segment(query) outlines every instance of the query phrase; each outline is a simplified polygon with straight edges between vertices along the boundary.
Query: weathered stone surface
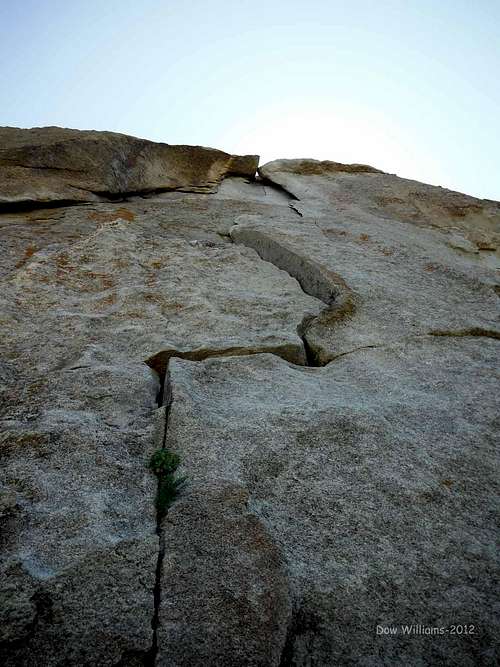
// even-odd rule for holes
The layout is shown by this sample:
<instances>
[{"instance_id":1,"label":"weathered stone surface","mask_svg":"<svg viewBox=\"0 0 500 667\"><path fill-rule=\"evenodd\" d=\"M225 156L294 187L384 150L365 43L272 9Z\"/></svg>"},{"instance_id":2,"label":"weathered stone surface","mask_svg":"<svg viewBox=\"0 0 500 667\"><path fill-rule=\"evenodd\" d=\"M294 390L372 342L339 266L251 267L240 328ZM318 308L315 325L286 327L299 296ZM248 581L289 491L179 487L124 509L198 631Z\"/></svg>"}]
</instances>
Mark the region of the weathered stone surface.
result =
<instances>
[{"instance_id":1,"label":"weathered stone surface","mask_svg":"<svg viewBox=\"0 0 500 667\"><path fill-rule=\"evenodd\" d=\"M73 564L56 574L40 570L31 571L23 562L12 562L2 569L2 630L0 654L3 665L61 665L134 664L133 657L145 661L151 641L152 595L157 557L157 539L151 535L140 539L124 539L106 548L87 549L86 557L79 559L75 553Z\"/></svg>"},{"instance_id":2,"label":"weathered stone surface","mask_svg":"<svg viewBox=\"0 0 500 667\"><path fill-rule=\"evenodd\" d=\"M147 214L133 220L106 220L107 212L101 212L104 221L98 230L83 239L60 250L36 252L5 284L11 302L17 299L18 307L12 319L14 342L26 339L31 360L66 367L87 365L97 356L102 360L110 355L144 360L159 354L158 364L152 360L153 367L164 370L166 361L173 352L194 354L201 357L225 351L273 351L297 363L305 363L303 345L296 329L306 313L317 313L321 305L319 301L304 294L295 280L269 263L263 262L253 250L228 243L220 235L217 241L191 238L183 234L163 240L158 236L163 221ZM55 320L60 334L52 343L52 357L58 354L57 360L47 358L46 336L53 337ZM43 333L33 340L33 324ZM20 324L18 312L20 305L26 320Z\"/></svg>"},{"instance_id":3,"label":"weathered stone surface","mask_svg":"<svg viewBox=\"0 0 500 667\"><path fill-rule=\"evenodd\" d=\"M0 656L4 665L116 664L126 652L146 654L151 644L151 625L158 542L154 535L156 519L151 499L156 489L144 463L163 436L163 423L153 424L159 382L145 365L130 362L125 368L104 363L77 369L28 369L19 357L22 371L8 378L3 388L0 445L2 461L0 487L10 500L8 510L2 517L1 627ZM50 356L50 341L45 337L46 352Z\"/></svg>"},{"instance_id":4,"label":"weathered stone surface","mask_svg":"<svg viewBox=\"0 0 500 667\"><path fill-rule=\"evenodd\" d=\"M110 132L82 131L55 127L24 129L5 127L0 129L0 205L28 203L94 201L103 196L114 197L133 192L137 193L158 190L184 190L198 192L213 192L226 175L254 177L258 162L258 156L234 156L215 149L189 146L173 146Z\"/></svg>"},{"instance_id":5,"label":"weathered stone surface","mask_svg":"<svg viewBox=\"0 0 500 667\"><path fill-rule=\"evenodd\" d=\"M467 195L388 174L364 165L347 165L327 161L305 160L277 160L259 167L259 174L269 182L277 184L299 200L298 209L315 214L322 212L332 219L339 219L372 222L376 219L394 220L422 227L434 227L448 234L459 233L481 250L497 251L500 243L500 202L478 199ZM496 267L500 266L497 253Z\"/></svg>"},{"instance_id":6,"label":"weathered stone surface","mask_svg":"<svg viewBox=\"0 0 500 667\"><path fill-rule=\"evenodd\" d=\"M42 222L29 213L6 214L1 230L12 253L7 255L1 292L2 350L1 382L2 412L0 503L3 542L2 549L2 661L6 664L135 664L151 655L156 568L159 551L154 504L155 481L145 466L150 455L163 442L163 411L156 409L160 386L158 377L144 362L163 373L172 353L198 359L215 354L273 352L300 364L306 362L303 345L296 328L307 313L318 313L321 303L303 293L294 278L261 259L253 250L231 244L227 235L239 207L235 201L214 200L211 207L203 196L174 194L155 200L51 210L43 235L36 232ZM286 608L286 595L270 585L280 564L269 565L267 596L276 597L276 606ZM251 515L235 523L266 539ZM272 649L271 640L261 648L262 655ZM257 552L254 570L264 561ZM276 621L276 633L283 632L284 625ZM269 558L278 559L270 545Z\"/></svg>"},{"instance_id":7,"label":"weathered stone surface","mask_svg":"<svg viewBox=\"0 0 500 667\"><path fill-rule=\"evenodd\" d=\"M2 251L0 255L0 280L20 269L27 264L35 253L45 248L63 248L68 245L95 231L100 224L95 215L95 211L90 210L86 211L84 207L66 207L35 209L28 212L4 213L0 215L0 234Z\"/></svg>"},{"instance_id":8,"label":"weathered stone surface","mask_svg":"<svg viewBox=\"0 0 500 667\"><path fill-rule=\"evenodd\" d=\"M166 445L179 454L191 479L189 489L169 515L167 550L174 562L188 560L164 569L160 664L240 664L237 642L262 612L258 606L246 610L242 618L236 617L235 605L251 605L253 590L265 592L268 569L251 570L257 549L264 558L270 540L282 553L293 607L287 637L274 631L274 642L280 642L282 660L269 650L265 660L259 654L273 629L270 625L257 646L245 643L247 653L243 664L289 665L376 664L486 664L494 662L494 647L499 628L496 592L491 587L491 577L497 566L494 545L497 515L498 466L495 426L498 378L490 371L500 347L494 340L429 338L380 350L365 350L342 358L321 370L295 367L271 355L209 360L197 363L174 359L169 367L173 397ZM475 636L377 637L376 626L474 624ZM230 487L248 495L247 508L269 536L263 544L251 531L231 530L235 509ZM198 647L207 643L212 648L198 660ZM241 588L234 590L231 577L239 571ZM224 591L226 604L214 604ZM229 575L223 564L234 560ZM190 638L180 646L177 637ZM227 613L234 624L227 628ZM282 587L279 576L275 594Z\"/></svg>"},{"instance_id":9,"label":"weathered stone surface","mask_svg":"<svg viewBox=\"0 0 500 667\"><path fill-rule=\"evenodd\" d=\"M244 485L228 476L209 481L209 477L199 480L191 479L189 492L170 510L166 527L166 548L162 577L162 601L160 609L158 638L159 644L158 665L278 665L292 611L287 579L281 550L258 517L248 506L250 498ZM201 455L207 442L202 434ZM220 451L213 450L213 456L225 455ZM226 471L223 464L219 472Z\"/></svg>"},{"instance_id":10,"label":"weathered stone surface","mask_svg":"<svg viewBox=\"0 0 500 667\"><path fill-rule=\"evenodd\" d=\"M52 130L3 132L0 189L5 203L45 204L36 211L11 206L0 215L0 348L0 483L1 577L0 660L7 665L170 665L490 664L495 662L494 558L494 491L495 364L498 353L498 205L405 180L364 167L301 160L270 163L253 182L254 162L205 149L159 145L118 135ZM180 453L189 484L158 527L154 506L155 480L145 466L150 454L165 443ZM477 623L480 635L460 638L376 637L375 624L440 624ZM15 194L5 173L24 180ZM112 194L123 196L119 203L97 201ZM72 206L60 205L73 191Z\"/></svg>"},{"instance_id":11,"label":"weathered stone surface","mask_svg":"<svg viewBox=\"0 0 500 667\"><path fill-rule=\"evenodd\" d=\"M500 337L499 304L495 288L498 282L499 253L486 251L487 258L471 255L468 247L457 247L456 236L446 233L456 222L451 213L445 215L448 199L468 199L477 216L478 200L446 191L442 201L439 231L431 215L410 215L412 204L408 202L405 215L390 214L382 208L374 212L369 209L382 186L389 193L409 186L403 179L379 173L330 170L320 171L321 163L312 162L312 177L305 161L273 162L261 169L262 175L273 179L296 196L304 197L300 218L293 224L284 221L269 225L263 216L241 219L230 233L235 241L254 248L263 259L273 262L297 278L306 292L322 299L327 307L319 318L310 322L303 332L317 363L323 364L338 356L359 348L385 345L408 337L427 335L478 335ZM484 205L482 227L494 239L500 231L500 209L493 203ZM439 189L414 183L420 187L423 205L436 216ZM474 220L461 225L470 224L470 237L479 232ZM347 185L342 179L347 178L356 179Z\"/></svg>"}]
</instances>

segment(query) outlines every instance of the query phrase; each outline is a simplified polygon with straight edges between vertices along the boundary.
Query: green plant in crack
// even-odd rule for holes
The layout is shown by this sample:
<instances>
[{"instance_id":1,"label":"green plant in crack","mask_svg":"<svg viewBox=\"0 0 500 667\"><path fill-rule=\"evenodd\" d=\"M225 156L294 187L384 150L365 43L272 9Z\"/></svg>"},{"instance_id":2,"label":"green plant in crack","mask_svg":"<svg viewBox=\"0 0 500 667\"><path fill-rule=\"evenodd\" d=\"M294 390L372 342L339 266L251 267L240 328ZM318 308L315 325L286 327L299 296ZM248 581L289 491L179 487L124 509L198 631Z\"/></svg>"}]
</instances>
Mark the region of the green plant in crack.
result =
<instances>
[{"instance_id":1,"label":"green plant in crack","mask_svg":"<svg viewBox=\"0 0 500 667\"><path fill-rule=\"evenodd\" d=\"M165 449L158 449L152 456L149 463L149 467L158 479L158 487L156 499L156 508L159 520L164 517L168 508L179 494L187 479L186 477L176 477L175 473L180 464L180 460L179 456Z\"/></svg>"}]
</instances>

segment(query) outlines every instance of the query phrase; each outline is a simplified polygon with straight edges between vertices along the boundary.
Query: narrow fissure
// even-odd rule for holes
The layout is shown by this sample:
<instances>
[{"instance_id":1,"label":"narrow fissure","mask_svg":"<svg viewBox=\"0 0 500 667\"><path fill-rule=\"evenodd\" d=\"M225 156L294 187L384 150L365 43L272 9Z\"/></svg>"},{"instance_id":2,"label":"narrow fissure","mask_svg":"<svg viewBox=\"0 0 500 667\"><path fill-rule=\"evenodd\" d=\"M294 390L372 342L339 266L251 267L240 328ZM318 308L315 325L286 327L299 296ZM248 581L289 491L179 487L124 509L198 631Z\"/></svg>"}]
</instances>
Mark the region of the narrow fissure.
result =
<instances>
[{"instance_id":1,"label":"narrow fissure","mask_svg":"<svg viewBox=\"0 0 500 667\"><path fill-rule=\"evenodd\" d=\"M319 359L317 354L311 347L305 335L300 336L304 347L306 358L306 365L309 367L321 367L327 364L326 363L322 363Z\"/></svg>"},{"instance_id":2,"label":"narrow fissure","mask_svg":"<svg viewBox=\"0 0 500 667\"><path fill-rule=\"evenodd\" d=\"M430 331L428 335L439 337L455 337L459 338L468 337L485 337L495 339L500 339L500 332L498 331L486 329L478 327L469 328L460 330L436 330Z\"/></svg>"},{"instance_id":3,"label":"narrow fissure","mask_svg":"<svg viewBox=\"0 0 500 667\"><path fill-rule=\"evenodd\" d=\"M295 663L295 656L298 644L302 650L309 654L308 645L311 640L318 631L319 620L313 615L308 614L306 610L300 608L293 611L291 620L288 627L280 659L279 667L292 667Z\"/></svg>"},{"instance_id":4,"label":"narrow fissure","mask_svg":"<svg viewBox=\"0 0 500 667\"><path fill-rule=\"evenodd\" d=\"M152 638L151 647L144 661L145 667L151 667L155 665L158 652L158 637L159 617L161 601L161 580L165 550L165 534L163 526L164 514L163 517L157 507L156 516L156 533L158 537L158 555L155 573L155 583L153 593L154 607L153 616L151 624L152 628ZM163 451L166 447L166 442L170 412L172 401L172 396L168 374L168 368L164 373L159 375L160 381L160 390L157 397L158 408L165 408L164 426L163 430L161 448ZM160 479L158 479L157 488L157 495L160 490Z\"/></svg>"},{"instance_id":5,"label":"narrow fissure","mask_svg":"<svg viewBox=\"0 0 500 667\"><path fill-rule=\"evenodd\" d=\"M152 629L153 633L151 647L145 659L144 664L147 667L151 667L155 665L158 652L158 637L159 615L161 600L161 578L164 555L165 555L165 538L163 529L159 525L157 521L157 531L159 542L159 547L158 556L155 574L155 584L153 593L154 603L154 610L152 622Z\"/></svg>"}]
</instances>

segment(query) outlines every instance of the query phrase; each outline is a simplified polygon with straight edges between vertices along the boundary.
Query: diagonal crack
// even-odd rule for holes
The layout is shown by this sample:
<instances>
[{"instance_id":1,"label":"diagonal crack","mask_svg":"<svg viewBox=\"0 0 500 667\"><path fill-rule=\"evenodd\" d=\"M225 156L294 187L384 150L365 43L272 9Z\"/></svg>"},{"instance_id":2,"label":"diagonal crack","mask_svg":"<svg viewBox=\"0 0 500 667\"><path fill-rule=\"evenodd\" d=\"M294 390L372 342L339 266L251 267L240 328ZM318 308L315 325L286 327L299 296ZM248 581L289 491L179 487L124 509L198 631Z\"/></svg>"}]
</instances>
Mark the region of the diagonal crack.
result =
<instances>
[{"instance_id":1,"label":"diagonal crack","mask_svg":"<svg viewBox=\"0 0 500 667\"><path fill-rule=\"evenodd\" d=\"M256 228L247 228L236 225L231 229L230 234L233 241L251 248L258 254L260 258L287 272L291 277L295 278L304 293L318 299L326 305L316 317L306 316L297 327L297 331L303 343L307 361L307 365L316 367L325 365L309 343L307 336L308 329L315 322L328 326L354 315L356 309L358 298L355 292L351 289L340 275L317 262L300 254L292 247L285 242L276 240L263 230Z\"/></svg>"}]
</instances>

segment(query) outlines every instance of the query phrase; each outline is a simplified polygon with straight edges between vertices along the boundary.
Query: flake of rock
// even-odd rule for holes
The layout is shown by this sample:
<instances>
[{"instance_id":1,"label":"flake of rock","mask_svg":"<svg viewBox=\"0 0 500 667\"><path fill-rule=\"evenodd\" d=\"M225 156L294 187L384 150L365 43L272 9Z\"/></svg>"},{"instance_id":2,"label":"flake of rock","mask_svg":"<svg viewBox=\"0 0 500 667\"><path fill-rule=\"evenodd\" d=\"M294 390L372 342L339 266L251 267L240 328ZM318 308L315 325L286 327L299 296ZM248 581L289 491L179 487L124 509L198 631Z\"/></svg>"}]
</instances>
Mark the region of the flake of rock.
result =
<instances>
[{"instance_id":1,"label":"flake of rock","mask_svg":"<svg viewBox=\"0 0 500 667\"><path fill-rule=\"evenodd\" d=\"M259 156L234 156L215 149L158 143L110 132L83 131L54 127L23 129L4 127L0 129L0 205L79 202L98 201L100 197L117 197L130 193L146 193L157 190L181 190L197 192L213 192L224 177L230 175L254 178Z\"/></svg>"}]
</instances>

